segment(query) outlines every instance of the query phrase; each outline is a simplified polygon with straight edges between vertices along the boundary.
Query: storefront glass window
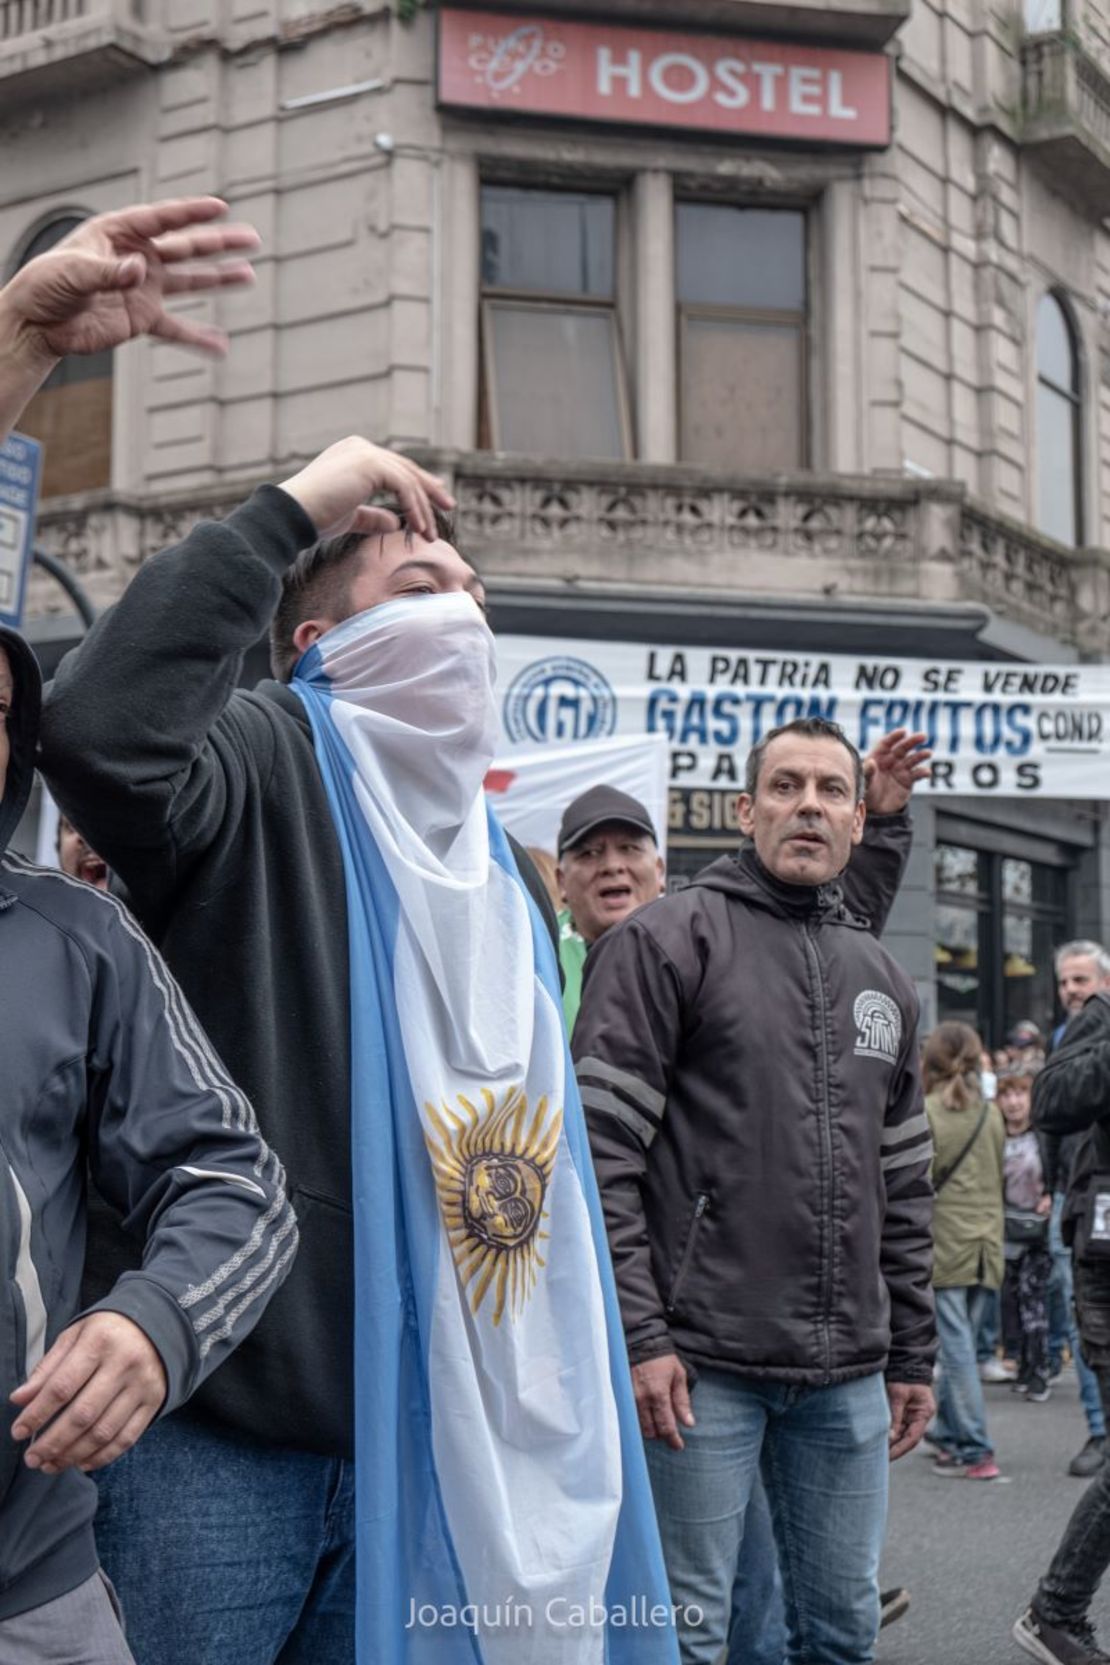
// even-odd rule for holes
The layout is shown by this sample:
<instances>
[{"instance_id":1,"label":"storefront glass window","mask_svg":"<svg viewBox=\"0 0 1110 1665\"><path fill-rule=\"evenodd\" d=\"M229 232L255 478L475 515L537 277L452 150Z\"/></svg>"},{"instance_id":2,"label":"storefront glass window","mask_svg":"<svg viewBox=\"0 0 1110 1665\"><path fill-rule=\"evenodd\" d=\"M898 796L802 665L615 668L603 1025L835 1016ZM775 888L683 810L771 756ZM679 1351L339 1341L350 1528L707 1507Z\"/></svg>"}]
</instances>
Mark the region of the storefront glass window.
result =
<instances>
[{"instance_id":1,"label":"storefront glass window","mask_svg":"<svg viewBox=\"0 0 1110 1665\"><path fill-rule=\"evenodd\" d=\"M53 497L103 488L111 484L112 352L68 356L61 360L23 412L18 423L19 431L41 441L44 447L42 497ZM82 221L71 214L48 223L30 242L19 260L20 266L51 249Z\"/></svg>"},{"instance_id":2,"label":"storefront glass window","mask_svg":"<svg viewBox=\"0 0 1110 1665\"><path fill-rule=\"evenodd\" d=\"M983 936L982 923L987 901L979 852L957 846L944 844L937 846L935 872L937 895L935 914L936 934L934 954L936 966L939 1021L959 1020L981 1030L982 992L980 974L980 953Z\"/></svg>"},{"instance_id":3,"label":"storefront glass window","mask_svg":"<svg viewBox=\"0 0 1110 1665\"><path fill-rule=\"evenodd\" d=\"M483 445L526 454L620 459L630 454L628 405L615 305L615 201L609 196L489 185L483 188L481 234L483 371L481 425Z\"/></svg>"},{"instance_id":4,"label":"storefront glass window","mask_svg":"<svg viewBox=\"0 0 1110 1665\"><path fill-rule=\"evenodd\" d=\"M936 904L935 955L939 1018L970 1022L991 1046L1001 1045L1007 1032L1021 1019L1031 1019L1047 1034L1053 1022L1054 998L1053 950L1067 935L1065 875L1058 867L950 844L939 844L935 856Z\"/></svg>"},{"instance_id":5,"label":"storefront glass window","mask_svg":"<svg viewBox=\"0 0 1110 1665\"><path fill-rule=\"evenodd\" d=\"M684 461L748 471L802 467L806 460L806 221L801 211L684 202L676 208L676 280L679 341L680 455Z\"/></svg>"}]
</instances>

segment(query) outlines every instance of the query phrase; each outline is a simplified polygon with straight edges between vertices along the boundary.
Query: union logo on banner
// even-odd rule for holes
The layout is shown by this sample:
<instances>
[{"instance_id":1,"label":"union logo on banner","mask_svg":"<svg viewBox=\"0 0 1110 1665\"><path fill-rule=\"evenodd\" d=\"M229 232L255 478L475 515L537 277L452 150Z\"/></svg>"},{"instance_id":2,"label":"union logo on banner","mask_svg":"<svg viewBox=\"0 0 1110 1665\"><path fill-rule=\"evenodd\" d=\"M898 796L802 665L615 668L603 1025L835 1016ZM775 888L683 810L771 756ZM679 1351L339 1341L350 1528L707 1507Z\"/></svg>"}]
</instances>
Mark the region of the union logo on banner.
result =
<instances>
[{"instance_id":1,"label":"union logo on banner","mask_svg":"<svg viewBox=\"0 0 1110 1665\"><path fill-rule=\"evenodd\" d=\"M514 678L505 695L503 715L507 736L514 742L562 742L604 739L616 732L617 700L611 685L597 669L583 659L567 656L554 656L531 663Z\"/></svg>"}]
</instances>

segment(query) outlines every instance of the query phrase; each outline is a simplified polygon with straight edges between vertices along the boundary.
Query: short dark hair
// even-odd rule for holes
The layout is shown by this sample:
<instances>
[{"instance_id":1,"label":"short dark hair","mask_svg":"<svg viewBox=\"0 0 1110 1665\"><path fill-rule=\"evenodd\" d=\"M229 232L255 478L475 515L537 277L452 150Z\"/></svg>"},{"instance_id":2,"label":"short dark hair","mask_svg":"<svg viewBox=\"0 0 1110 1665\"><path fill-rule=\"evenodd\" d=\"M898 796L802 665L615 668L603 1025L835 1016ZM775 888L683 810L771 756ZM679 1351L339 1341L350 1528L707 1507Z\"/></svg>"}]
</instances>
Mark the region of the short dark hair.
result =
<instances>
[{"instance_id":1,"label":"short dark hair","mask_svg":"<svg viewBox=\"0 0 1110 1665\"><path fill-rule=\"evenodd\" d=\"M800 717L770 731L749 751L746 767L745 791L750 798L755 796L764 757L769 744L782 736L795 734L808 738L836 741L846 749L852 760L855 790L857 804L864 796L864 770L861 756L840 725L829 719L818 716Z\"/></svg>"},{"instance_id":2,"label":"short dark hair","mask_svg":"<svg viewBox=\"0 0 1110 1665\"><path fill-rule=\"evenodd\" d=\"M276 679L288 682L300 655L292 637L302 621L320 613L340 622L351 614L349 594L352 581L361 565L362 549L367 540L385 535L350 532L320 540L301 552L283 574L281 595L271 622L269 634L271 668ZM433 505L437 537L459 550L454 517ZM402 508L395 500L375 504L396 514L407 540L415 538Z\"/></svg>"}]
</instances>

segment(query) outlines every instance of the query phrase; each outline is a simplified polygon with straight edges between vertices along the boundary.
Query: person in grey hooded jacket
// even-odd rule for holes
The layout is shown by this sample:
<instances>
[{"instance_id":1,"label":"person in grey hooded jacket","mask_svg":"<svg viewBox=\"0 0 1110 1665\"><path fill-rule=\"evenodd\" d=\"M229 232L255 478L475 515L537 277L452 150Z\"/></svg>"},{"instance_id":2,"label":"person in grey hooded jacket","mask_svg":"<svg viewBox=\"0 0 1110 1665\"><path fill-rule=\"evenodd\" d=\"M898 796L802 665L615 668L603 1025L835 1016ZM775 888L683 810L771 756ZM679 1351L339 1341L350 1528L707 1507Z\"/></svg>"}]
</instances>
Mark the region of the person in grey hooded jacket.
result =
<instances>
[{"instance_id":1,"label":"person in grey hooded jacket","mask_svg":"<svg viewBox=\"0 0 1110 1665\"><path fill-rule=\"evenodd\" d=\"M9 1665L53 1656L47 1640L65 1631L80 1665L130 1659L99 1580L92 1527L97 1491L87 1475L131 1447L156 1414L179 1406L251 1329L292 1264L298 1236L280 1162L261 1140L250 1105L219 1063L160 959L119 901L59 872L42 870L7 850L0 861L0 1055L5 1061L0 1103L0 1360L7 1420L0 1442L0 1657ZM0 627L0 849L17 825L30 791L40 695L38 664L18 634ZM97 1184L146 1244L142 1269L125 1273L103 1299L78 1316L84 1251L86 1155Z\"/></svg>"},{"instance_id":2,"label":"person in grey hooded jacket","mask_svg":"<svg viewBox=\"0 0 1110 1665\"><path fill-rule=\"evenodd\" d=\"M291 1267L298 1235L280 1161L262 1141L250 1103L231 1081L158 955L118 900L62 873L38 869L6 847L31 794L42 685L34 656L19 634L0 627L0 1148L0 1403L8 1407L0 1438L0 1659L7 1665L123 1665L131 1660L110 1587L100 1574L92 1527L97 1493L88 1475L134 1445L155 1416L178 1407L251 1330ZM89 306L143 277L141 256L110 260L83 249L63 249L30 264L0 295L0 438L11 425L42 367L25 361L20 318L67 319L79 352ZM101 1299L80 1311L87 1169L145 1247L141 1268L125 1272ZM188 226L222 208L204 199L117 214L120 234ZM146 329L173 338L174 323L155 305L120 322L117 339ZM222 235L182 233L170 254L215 251ZM179 287L206 287L202 272Z\"/></svg>"}]
</instances>

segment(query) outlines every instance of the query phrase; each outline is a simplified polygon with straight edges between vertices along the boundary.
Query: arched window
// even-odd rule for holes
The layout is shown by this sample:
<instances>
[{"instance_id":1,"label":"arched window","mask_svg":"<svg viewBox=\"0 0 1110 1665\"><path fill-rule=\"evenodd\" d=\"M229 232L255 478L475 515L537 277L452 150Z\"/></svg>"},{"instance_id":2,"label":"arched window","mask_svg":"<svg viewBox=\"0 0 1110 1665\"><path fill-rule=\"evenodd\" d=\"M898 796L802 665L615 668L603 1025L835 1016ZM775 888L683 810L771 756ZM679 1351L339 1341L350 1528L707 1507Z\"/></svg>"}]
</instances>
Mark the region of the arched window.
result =
<instances>
[{"instance_id":1,"label":"arched window","mask_svg":"<svg viewBox=\"0 0 1110 1665\"><path fill-rule=\"evenodd\" d=\"M1037 525L1040 530L1066 544L1076 546L1082 542L1081 394L1079 356L1074 331L1064 306L1055 294L1047 293L1039 301L1036 320L1036 358L1037 378L1035 439L1037 468Z\"/></svg>"},{"instance_id":2,"label":"arched window","mask_svg":"<svg viewBox=\"0 0 1110 1665\"><path fill-rule=\"evenodd\" d=\"M55 497L109 486L111 479L112 353L108 351L94 355L66 357L59 363L20 417L19 431L41 440L44 447L44 464L41 489L43 497ZM81 217L72 214L49 221L32 239L17 262L18 268L50 249L81 223Z\"/></svg>"}]
</instances>

